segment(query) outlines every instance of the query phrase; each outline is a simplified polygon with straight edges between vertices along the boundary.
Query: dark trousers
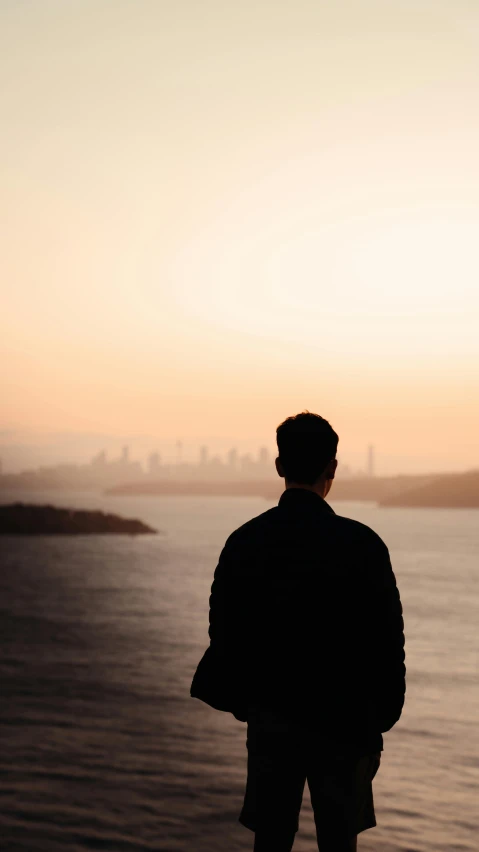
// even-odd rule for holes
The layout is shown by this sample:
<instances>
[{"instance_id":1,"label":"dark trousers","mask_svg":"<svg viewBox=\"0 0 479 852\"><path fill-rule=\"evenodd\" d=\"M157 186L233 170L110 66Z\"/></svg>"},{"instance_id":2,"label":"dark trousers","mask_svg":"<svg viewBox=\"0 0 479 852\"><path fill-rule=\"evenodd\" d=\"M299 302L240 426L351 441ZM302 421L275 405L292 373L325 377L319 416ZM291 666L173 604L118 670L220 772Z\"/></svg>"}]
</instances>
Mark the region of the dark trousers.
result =
<instances>
[{"instance_id":1,"label":"dark trousers","mask_svg":"<svg viewBox=\"0 0 479 852\"><path fill-rule=\"evenodd\" d=\"M256 833L255 852L290 852L299 826L299 818L305 783L307 779L314 815L318 845L321 852L351 852L354 848L355 839L359 833L376 825L371 781L379 768L381 753L359 755L347 749L338 750L314 732L279 717L271 711L252 707L248 715L247 742L248 757L246 791L239 821Z\"/></svg>"}]
</instances>

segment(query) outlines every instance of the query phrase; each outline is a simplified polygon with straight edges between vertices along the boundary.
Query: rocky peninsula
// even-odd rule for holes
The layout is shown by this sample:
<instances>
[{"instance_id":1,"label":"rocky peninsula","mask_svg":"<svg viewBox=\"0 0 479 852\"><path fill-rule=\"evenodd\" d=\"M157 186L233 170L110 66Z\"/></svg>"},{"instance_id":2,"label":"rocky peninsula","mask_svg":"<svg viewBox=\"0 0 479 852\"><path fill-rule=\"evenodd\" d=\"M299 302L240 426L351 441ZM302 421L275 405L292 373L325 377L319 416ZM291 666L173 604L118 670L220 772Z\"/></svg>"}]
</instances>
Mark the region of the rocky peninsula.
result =
<instances>
[{"instance_id":1,"label":"rocky peninsula","mask_svg":"<svg viewBox=\"0 0 479 852\"><path fill-rule=\"evenodd\" d=\"M123 518L114 514L108 514L101 511L93 511L63 508L58 508L51 505L41 505L18 503L4 505L0 505L0 535L29 535L74 534L124 534L133 535L150 533L157 533L156 529L151 528L139 520Z\"/></svg>"}]
</instances>

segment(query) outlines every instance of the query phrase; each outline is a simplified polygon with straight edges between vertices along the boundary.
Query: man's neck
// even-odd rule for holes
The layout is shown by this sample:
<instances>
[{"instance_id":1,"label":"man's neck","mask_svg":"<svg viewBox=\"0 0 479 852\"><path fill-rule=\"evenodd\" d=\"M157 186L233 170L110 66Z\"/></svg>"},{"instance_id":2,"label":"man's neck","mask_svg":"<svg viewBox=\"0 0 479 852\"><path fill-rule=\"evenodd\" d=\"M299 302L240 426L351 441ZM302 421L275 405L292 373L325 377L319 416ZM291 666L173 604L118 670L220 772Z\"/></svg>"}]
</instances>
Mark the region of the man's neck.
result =
<instances>
[{"instance_id":1,"label":"man's neck","mask_svg":"<svg viewBox=\"0 0 479 852\"><path fill-rule=\"evenodd\" d=\"M311 491L315 493L323 499L325 499L327 493L326 482L322 480L312 485L307 484L285 481L285 488L288 489L295 488L299 488Z\"/></svg>"}]
</instances>

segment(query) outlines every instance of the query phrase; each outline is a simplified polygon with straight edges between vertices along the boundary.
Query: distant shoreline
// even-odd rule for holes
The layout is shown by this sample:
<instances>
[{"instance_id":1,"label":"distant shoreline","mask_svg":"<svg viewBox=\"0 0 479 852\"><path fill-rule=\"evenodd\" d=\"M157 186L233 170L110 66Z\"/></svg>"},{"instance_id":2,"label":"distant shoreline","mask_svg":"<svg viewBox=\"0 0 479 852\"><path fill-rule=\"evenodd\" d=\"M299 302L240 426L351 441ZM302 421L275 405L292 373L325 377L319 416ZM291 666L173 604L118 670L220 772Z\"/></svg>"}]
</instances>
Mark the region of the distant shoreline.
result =
<instances>
[{"instance_id":1,"label":"distant shoreline","mask_svg":"<svg viewBox=\"0 0 479 852\"><path fill-rule=\"evenodd\" d=\"M416 475L400 475L384 477L367 477L335 480L328 499L334 502L351 501L373 503L380 507L443 508L479 508L479 469L462 473L436 473ZM0 500L2 493L10 500L15 499L15 494L21 494L24 501L28 502L27 494L34 500L37 494L46 493L58 495L76 493L102 494L111 497L163 496L169 497L255 497L277 502L284 489L284 480L278 478L274 479L190 480L167 479L131 481L101 489L101 487L79 488L73 483L45 483L41 489L37 483L34 488L23 487L3 488L0 477Z\"/></svg>"},{"instance_id":2,"label":"distant shoreline","mask_svg":"<svg viewBox=\"0 0 479 852\"><path fill-rule=\"evenodd\" d=\"M479 471L470 471L462 474L432 474L426 475L367 478L335 481L329 497L333 501L360 501L375 502L379 507L466 508L479 508ZM127 483L107 489L104 494L115 496L254 496L278 500L284 488L283 480L273 481L250 480L236 481L187 481L160 480L147 483L143 482Z\"/></svg>"}]
</instances>

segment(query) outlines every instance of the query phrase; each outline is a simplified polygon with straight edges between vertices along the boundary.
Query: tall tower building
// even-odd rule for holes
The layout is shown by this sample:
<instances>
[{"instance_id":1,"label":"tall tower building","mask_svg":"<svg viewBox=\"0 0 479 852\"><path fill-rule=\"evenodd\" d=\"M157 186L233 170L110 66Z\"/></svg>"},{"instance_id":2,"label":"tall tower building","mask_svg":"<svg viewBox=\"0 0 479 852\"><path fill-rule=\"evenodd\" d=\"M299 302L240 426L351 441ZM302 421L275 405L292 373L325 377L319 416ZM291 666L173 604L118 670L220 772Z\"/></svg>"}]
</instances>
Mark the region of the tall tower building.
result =
<instances>
[{"instance_id":1,"label":"tall tower building","mask_svg":"<svg viewBox=\"0 0 479 852\"><path fill-rule=\"evenodd\" d=\"M200 457L199 464L203 466L207 464L208 462L208 456L209 454L208 447L204 445L200 447Z\"/></svg>"},{"instance_id":2,"label":"tall tower building","mask_svg":"<svg viewBox=\"0 0 479 852\"><path fill-rule=\"evenodd\" d=\"M375 476L374 461L374 446L369 444L367 455L367 476L371 478Z\"/></svg>"},{"instance_id":3,"label":"tall tower building","mask_svg":"<svg viewBox=\"0 0 479 852\"><path fill-rule=\"evenodd\" d=\"M264 466L268 465L270 460L269 453L267 447L262 446L264 447L260 447L258 455L258 464L262 466Z\"/></svg>"},{"instance_id":4,"label":"tall tower building","mask_svg":"<svg viewBox=\"0 0 479 852\"><path fill-rule=\"evenodd\" d=\"M178 465L181 463L182 459L182 453L183 445L181 441L182 440L177 440L176 445L176 464Z\"/></svg>"},{"instance_id":5,"label":"tall tower building","mask_svg":"<svg viewBox=\"0 0 479 852\"><path fill-rule=\"evenodd\" d=\"M255 465L253 457L249 452L240 456L239 461L240 470L244 473L251 473L252 468L254 470Z\"/></svg>"},{"instance_id":6,"label":"tall tower building","mask_svg":"<svg viewBox=\"0 0 479 852\"><path fill-rule=\"evenodd\" d=\"M228 451L227 457L227 463L230 469L235 470L237 466L238 460L237 448L233 448Z\"/></svg>"},{"instance_id":7,"label":"tall tower building","mask_svg":"<svg viewBox=\"0 0 479 852\"><path fill-rule=\"evenodd\" d=\"M154 452L149 455L148 462L148 472L150 476L156 476L160 471L161 466L160 459L160 455L156 452Z\"/></svg>"},{"instance_id":8,"label":"tall tower building","mask_svg":"<svg viewBox=\"0 0 479 852\"><path fill-rule=\"evenodd\" d=\"M105 451L101 451L91 459L91 466L105 467L106 463L106 453Z\"/></svg>"}]
</instances>

